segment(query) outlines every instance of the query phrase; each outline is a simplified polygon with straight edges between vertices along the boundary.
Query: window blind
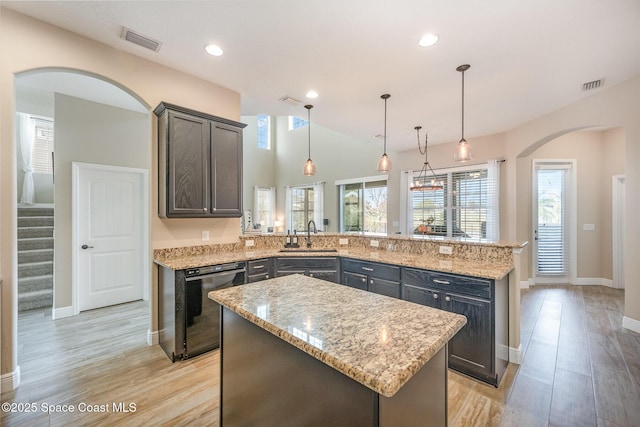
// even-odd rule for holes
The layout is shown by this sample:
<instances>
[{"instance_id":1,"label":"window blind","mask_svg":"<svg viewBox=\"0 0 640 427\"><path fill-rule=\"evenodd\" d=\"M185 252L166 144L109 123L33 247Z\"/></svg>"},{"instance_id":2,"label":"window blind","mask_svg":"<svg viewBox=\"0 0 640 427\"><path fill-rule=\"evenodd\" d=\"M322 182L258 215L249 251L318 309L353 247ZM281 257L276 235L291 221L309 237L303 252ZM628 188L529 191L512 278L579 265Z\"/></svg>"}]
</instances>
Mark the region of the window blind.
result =
<instances>
[{"instance_id":1,"label":"window blind","mask_svg":"<svg viewBox=\"0 0 640 427\"><path fill-rule=\"evenodd\" d=\"M45 174L53 174L52 155L54 147L54 130L52 122L32 117L35 123L35 133L34 142L32 148L32 168L34 173Z\"/></svg>"},{"instance_id":2,"label":"window blind","mask_svg":"<svg viewBox=\"0 0 640 427\"><path fill-rule=\"evenodd\" d=\"M569 241L569 228L568 207L566 193L566 180L568 168L559 169L537 169L538 215L537 236L537 265L538 273L544 275L568 275L569 253L567 242Z\"/></svg>"}]
</instances>

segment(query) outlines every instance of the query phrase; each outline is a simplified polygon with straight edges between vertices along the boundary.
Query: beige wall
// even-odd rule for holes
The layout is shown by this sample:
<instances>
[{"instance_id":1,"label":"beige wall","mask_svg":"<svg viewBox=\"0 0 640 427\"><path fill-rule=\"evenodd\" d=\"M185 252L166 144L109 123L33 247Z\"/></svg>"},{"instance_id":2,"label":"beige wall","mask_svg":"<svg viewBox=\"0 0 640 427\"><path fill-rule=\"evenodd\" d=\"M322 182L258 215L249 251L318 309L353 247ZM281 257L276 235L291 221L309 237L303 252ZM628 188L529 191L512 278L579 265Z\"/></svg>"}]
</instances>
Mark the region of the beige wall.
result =
<instances>
[{"instance_id":1,"label":"beige wall","mask_svg":"<svg viewBox=\"0 0 640 427\"><path fill-rule=\"evenodd\" d=\"M576 248L577 267L576 271L577 283L583 282L588 279L605 279L612 280L612 236L611 219L612 201L611 197L612 175L624 174L624 132L619 129L612 131L584 131L567 134L550 141L529 155L518 158L518 193L530 196L521 198L520 205L529 230L533 229L532 220L532 165L534 160L576 160L576 171L577 206L576 219L577 223ZM530 250L530 256L522 260L523 280L534 277ZM595 224L595 231L586 231L582 228L584 224ZM528 239L531 241L531 230Z\"/></svg>"},{"instance_id":2,"label":"beige wall","mask_svg":"<svg viewBox=\"0 0 640 427\"><path fill-rule=\"evenodd\" d=\"M164 101L234 120L240 120L240 97L237 92L117 50L88 39L0 7L0 55L2 59L0 74L0 183L2 198L0 202L0 274L2 278L1 374L15 372L17 365L17 320L16 203L16 155L14 143L13 119L16 106L14 80L19 73L40 69L69 69L101 77L127 90L151 108ZM201 230L210 229L211 243L237 241L240 219L216 220L179 220L160 219L157 215L157 174L156 119L151 113L147 122L150 137L147 143L151 182L151 243L153 248L186 245L201 243ZM151 295L151 306L156 307L157 295L154 276ZM153 307L151 330L156 330L156 311Z\"/></svg>"},{"instance_id":3,"label":"beige wall","mask_svg":"<svg viewBox=\"0 0 640 427\"><path fill-rule=\"evenodd\" d=\"M122 109L64 95L55 94L55 173L56 184L54 213L55 243L54 251L55 293L54 307L58 309L72 305L72 205L72 162L78 162L146 169L150 169L150 137L148 123L149 115Z\"/></svg>"}]
</instances>

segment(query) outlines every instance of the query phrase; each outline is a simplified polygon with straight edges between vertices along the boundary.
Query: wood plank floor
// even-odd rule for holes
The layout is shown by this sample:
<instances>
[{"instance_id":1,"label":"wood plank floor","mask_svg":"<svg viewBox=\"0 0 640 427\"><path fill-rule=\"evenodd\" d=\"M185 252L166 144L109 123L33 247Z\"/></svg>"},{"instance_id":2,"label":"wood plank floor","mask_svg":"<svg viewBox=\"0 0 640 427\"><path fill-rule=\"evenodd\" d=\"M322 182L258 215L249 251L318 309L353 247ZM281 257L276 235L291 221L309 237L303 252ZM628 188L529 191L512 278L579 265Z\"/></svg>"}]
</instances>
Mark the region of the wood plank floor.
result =
<instances>
[{"instance_id":1,"label":"wood plank floor","mask_svg":"<svg viewBox=\"0 0 640 427\"><path fill-rule=\"evenodd\" d=\"M0 413L0 425L5 426L188 426L218 426L219 352L214 351L183 362L171 363L158 346L146 346L145 339L148 322L148 306L142 301L82 313L75 317L51 321L50 310L36 310L19 314L19 354L22 382L17 391L2 395L2 403L34 403L37 411L30 413ZM522 292L522 337L524 356L522 366L510 365L499 388L491 387L450 371L449 382L449 426L640 426L640 335L622 328L623 291L600 287L538 286ZM74 405L75 412L44 412L43 405ZM80 412L81 404L92 405L105 412ZM119 403L128 408L130 403L135 404L135 412L116 412Z\"/></svg>"}]
</instances>

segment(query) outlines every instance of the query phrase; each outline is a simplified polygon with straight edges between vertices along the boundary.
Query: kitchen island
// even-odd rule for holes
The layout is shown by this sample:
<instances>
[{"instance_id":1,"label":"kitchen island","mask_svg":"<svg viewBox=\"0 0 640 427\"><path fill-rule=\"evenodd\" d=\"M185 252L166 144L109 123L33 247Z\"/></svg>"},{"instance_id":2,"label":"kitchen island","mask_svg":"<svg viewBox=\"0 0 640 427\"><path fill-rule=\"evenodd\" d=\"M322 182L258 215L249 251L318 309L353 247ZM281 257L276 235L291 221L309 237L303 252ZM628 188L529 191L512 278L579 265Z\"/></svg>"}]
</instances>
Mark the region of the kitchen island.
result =
<instances>
[{"instance_id":1,"label":"kitchen island","mask_svg":"<svg viewBox=\"0 0 640 427\"><path fill-rule=\"evenodd\" d=\"M447 343L467 322L463 316L299 275L291 275L212 292L208 296L222 305L221 344L221 392L220 417L222 426L247 425L275 426L290 425L315 425L384 426L447 425Z\"/></svg>"}]
</instances>

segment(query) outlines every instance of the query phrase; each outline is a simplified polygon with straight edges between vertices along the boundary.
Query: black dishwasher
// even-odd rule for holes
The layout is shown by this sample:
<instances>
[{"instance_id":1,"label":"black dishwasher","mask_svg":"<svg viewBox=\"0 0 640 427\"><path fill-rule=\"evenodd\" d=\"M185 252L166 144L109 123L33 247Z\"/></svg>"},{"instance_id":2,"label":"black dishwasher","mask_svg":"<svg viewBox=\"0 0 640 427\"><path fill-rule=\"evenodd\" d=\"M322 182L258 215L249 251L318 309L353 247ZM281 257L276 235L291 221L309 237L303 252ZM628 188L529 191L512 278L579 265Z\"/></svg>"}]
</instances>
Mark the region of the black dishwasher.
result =
<instances>
[{"instance_id":1,"label":"black dishwasher","mask_svg":"<svg viewBox=\"0 0 640 427\"><path fill-rule=\"evenodd\" d=\"M210 291L245 284L246 262L238 262L218 265L194 268L172 272L164 269L159 278L160 290L159 328L160 332L159 342L162 348L172 361L184 359L195 356L219 347L220 305L207 297Z\"/></svg>"}]
</instances>

